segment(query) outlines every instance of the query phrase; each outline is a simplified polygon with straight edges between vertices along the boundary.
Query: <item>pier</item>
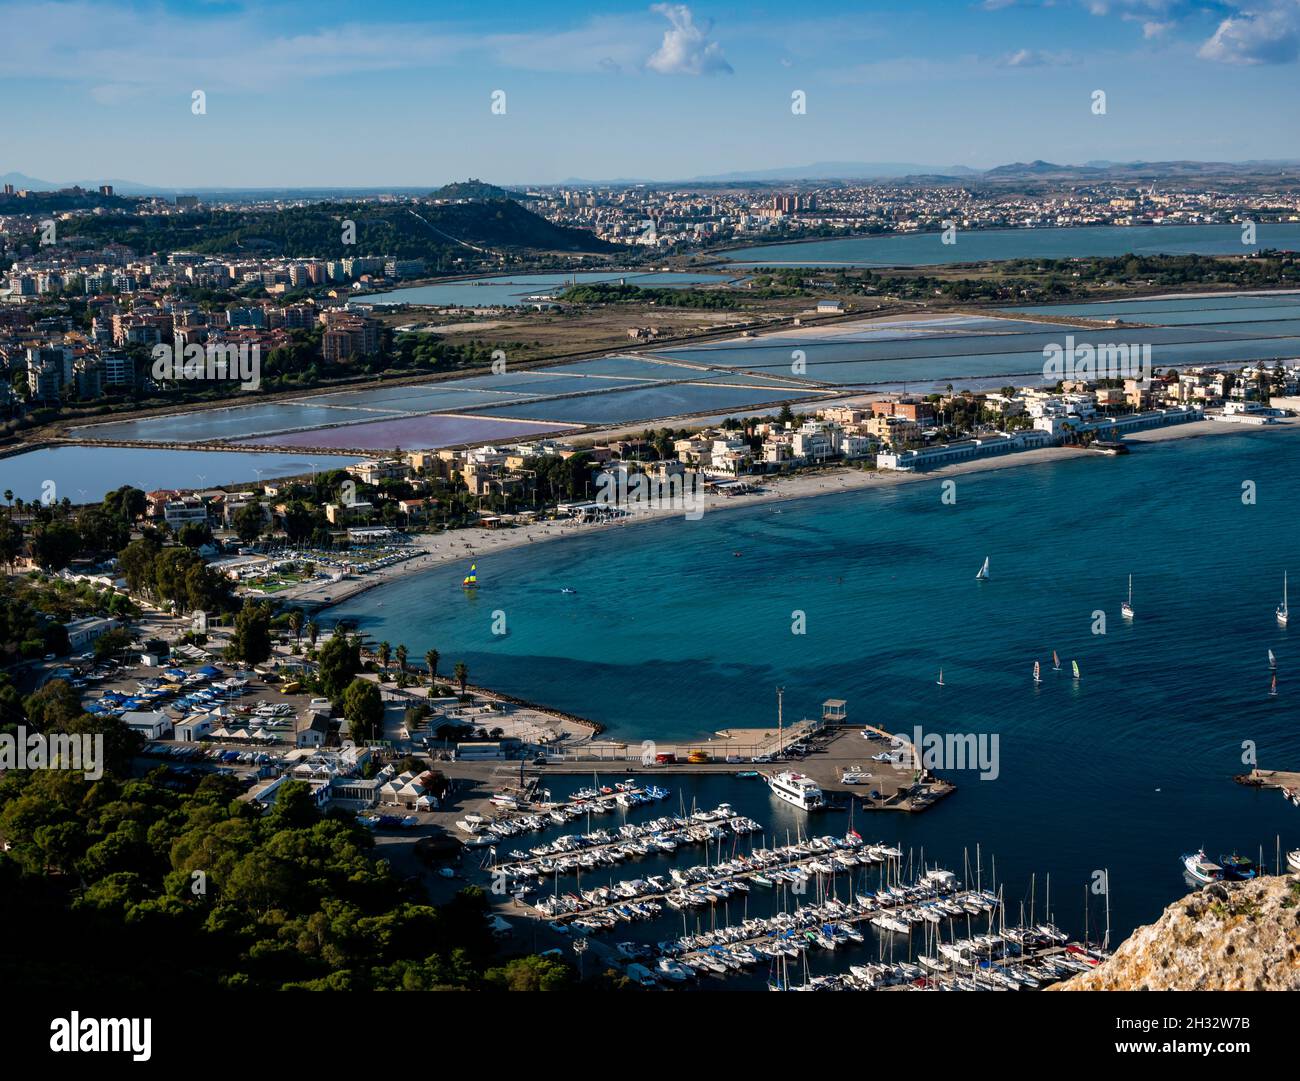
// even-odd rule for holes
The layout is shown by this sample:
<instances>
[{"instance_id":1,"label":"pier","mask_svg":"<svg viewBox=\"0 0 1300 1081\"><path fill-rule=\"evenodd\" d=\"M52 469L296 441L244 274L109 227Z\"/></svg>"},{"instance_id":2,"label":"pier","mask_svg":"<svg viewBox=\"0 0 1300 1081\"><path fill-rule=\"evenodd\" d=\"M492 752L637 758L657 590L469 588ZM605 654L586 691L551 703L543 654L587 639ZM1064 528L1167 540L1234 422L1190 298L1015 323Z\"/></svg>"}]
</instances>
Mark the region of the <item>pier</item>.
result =
<instances>
[{"instance_id":1,"label":"pier","mask_svg":"<svg viewBox=\"0 0 1300 1081\"><path fill-rule=\"evenodd\" d=\"M925 810L957 790L955 785L913 765L919 759L907 738L872 725L848 724L841 701L829 700L821 720L809 719L768 729L724 729L705 739L686 741L591 740L564 754L550 753L527 767L527 773L538 779L551 774L585 774L613 767L631 773L658 775L697 775L759 772L765 774L787 769L809 776L823 790L831 807L841 807L853 802L863 810L917 812ZM846 770L868 775L857 783L845 783ZM873 761L871 756L892 753L899 761Z\"/></svg>"},{"instance_id":2,"label":"pier","mask_svg":"<svg viewBox=\"0 0 1300 1081\"><path fill-rule=\"evenodd\" d=\"M1300 792L1300 771L1270 770L1254 769L1249 773L1235 776L1234 780L1243 786L1264 789L1274 789L1285 790L1295 793Z\"/></svg>"}]
</instances>

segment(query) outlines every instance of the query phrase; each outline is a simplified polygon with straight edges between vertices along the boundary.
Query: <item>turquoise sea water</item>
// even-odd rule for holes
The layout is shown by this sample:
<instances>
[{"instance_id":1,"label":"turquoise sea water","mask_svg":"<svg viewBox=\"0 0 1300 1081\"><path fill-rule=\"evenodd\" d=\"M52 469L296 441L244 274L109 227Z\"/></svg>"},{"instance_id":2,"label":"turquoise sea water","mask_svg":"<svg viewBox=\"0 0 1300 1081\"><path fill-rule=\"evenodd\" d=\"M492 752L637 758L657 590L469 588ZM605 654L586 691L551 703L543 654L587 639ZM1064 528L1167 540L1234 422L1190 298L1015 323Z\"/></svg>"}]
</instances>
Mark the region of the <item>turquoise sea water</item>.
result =
<instances>
[{"instance_id":1,"label":"turquoise sea water","mask_svg":"<svg viewBox=\"0 0 1300 1081\"><path fill-rule=\"evenodd\" d=\"M1242 229L1237 225L1142 226L959 231L956 244L944 245L941 233L810 241L744 248L722 253L729 261L746 266L794 265L799 266L921 266L1025 258L1111 257L1126 254L1242 254L1269 248L1295 250L1300 247L1300 223L1270 223L1257 226L1255 246L1242 245Z\"/></svg>"},{"instance_id":2,"label":"turquoise sea water","mask_svg":"<svg viewBox=\"0 0 1300 1081\"><path fill-rule=\"evenodd\" d=\"M846 698L851 719L895 729L997 735L1000 771L996 781L951 771L960 791L926 815L868 818L862 832L915 846L959 869L963 847L979 842L1008 878L1050 871L1057 898L1075 897L1075 931L1093 871L1110 868L1117 930L1144 922L1185 889L1176 857L1203 844L1211 854L1264 847L1271 866L1274 836L1287 848L1300 845L1300 813L1274 793L1254 793L1233 784L1245 740L1255 741L1262 766L1300 764L1300 640L1273 621L1284 567L1300 568L1300 509L1294 497L1300 432L1255 430L1137 447L1127 459L1079 458L957 478L957 503L942 504L939 477L904 485L707 514L698 523L675 519L480 557L478 594L464 595L459 564L384 586L325 614L352 618L373 638L406 643L414 657L436 646L447 666L466 660L473 681L601 721L621 739L672 738L774 723L774 686L785 685L786 717L816 714L824 698ZM1041 687L1030 682L1032 661L1049 661L1052 649L1082 665L1082 681L1049 670ZM1126 626L1118 614L1129 572L1134 574L1136 621ZM1279 696L1269 698L1266 649L1280 657ZM985 555L991 558L992 581L972 580ZM1258 487L1257 505L1240 501L1247 479ZM1097 609L1108 615L1107 635L1092 634ZM795 611L806 616L807 634L790 633ZM491 634L497 611L505 613L508 635Z\"/></svg>"}]
</instances>

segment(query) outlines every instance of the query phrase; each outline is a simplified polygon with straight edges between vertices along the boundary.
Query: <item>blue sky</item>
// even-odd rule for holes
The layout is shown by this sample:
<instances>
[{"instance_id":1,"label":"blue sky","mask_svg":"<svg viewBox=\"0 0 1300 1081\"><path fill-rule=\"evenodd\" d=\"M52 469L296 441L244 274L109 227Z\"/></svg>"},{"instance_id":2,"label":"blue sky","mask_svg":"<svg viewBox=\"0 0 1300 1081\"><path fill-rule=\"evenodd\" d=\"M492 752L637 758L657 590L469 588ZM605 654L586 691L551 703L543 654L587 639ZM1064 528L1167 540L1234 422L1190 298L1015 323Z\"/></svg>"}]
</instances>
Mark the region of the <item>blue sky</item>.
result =
<instances>
[{"instance_id":1,"label":"blue sky","mask_svg":"<svg viewBox=\"0 0 1300 1081\"><path fill-rule=\"evenodd\" d=\"M172 186L430 185L472 175L508 183L627 177L666 179L830 161L894 161L985 167L1020 160L1300 158L1300 0L1189 4L1180 0L934 0L750 4L723 0L662 4L615 0L584 6L493 0L489 3L138 3L119 0L62 3L0 2L8 46L0 56L0 172L17 171L54 181L119 177ZM1105 116L1092 113L1091 94L1101 88L1107 95ZM195 89L206 93L206 116L190 110ZM806 93L806 114L792 115L791 94ZM496 90L505 91L505 115L491 112Z\"/></svg>"}]
</instances>

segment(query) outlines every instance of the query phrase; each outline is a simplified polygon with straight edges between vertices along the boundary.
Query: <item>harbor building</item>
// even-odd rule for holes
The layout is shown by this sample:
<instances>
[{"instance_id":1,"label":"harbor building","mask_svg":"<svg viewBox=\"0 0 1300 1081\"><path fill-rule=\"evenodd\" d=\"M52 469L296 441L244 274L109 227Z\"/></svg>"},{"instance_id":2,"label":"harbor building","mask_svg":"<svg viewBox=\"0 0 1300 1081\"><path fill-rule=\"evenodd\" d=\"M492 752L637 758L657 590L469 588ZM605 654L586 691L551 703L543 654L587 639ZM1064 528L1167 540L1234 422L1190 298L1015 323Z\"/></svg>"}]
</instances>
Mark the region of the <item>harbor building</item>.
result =
<instances>
[{"instance_id":1,"label":"harbor building","mask_svg":"<svg viewBox=\"0 0 1300 1081\"><path fill-rule=\"evenodd\" d=\"M1026 430L1014 434L994 433L956 442L918 449L885 452L877 455L877 468L903 471L917 471L960 462L1049 446L1054 441L1049 433L1039 430Z\"/></svg>"}]
</instances>

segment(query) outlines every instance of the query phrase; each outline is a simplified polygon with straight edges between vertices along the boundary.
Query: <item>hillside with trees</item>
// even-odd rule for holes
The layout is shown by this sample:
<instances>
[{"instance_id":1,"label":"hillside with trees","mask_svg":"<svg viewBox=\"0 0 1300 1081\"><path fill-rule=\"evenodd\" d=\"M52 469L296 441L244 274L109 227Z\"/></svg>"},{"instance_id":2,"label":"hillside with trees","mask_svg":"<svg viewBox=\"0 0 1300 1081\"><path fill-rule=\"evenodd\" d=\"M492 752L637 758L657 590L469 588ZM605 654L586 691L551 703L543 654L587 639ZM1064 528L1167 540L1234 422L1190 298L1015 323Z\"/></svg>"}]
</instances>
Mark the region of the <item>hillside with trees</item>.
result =
<instances>
[{"instance_id":1,"label":"hillside with trees","mask_svg":"<svg viewBox=\"0 0 1300 1081\"><path fill-rule=\"evenodd\" d=\"M258 256L341 258L367 254L426 259L431 265L471 248L596 253L613 252L614 246L583 230L556 226L507 198L432 206L421 204L324 203L267 210L211 210L171 215L107 214L80 218L67 226L69 236L98 244L119 242L140 253L183 251ZM344 221L355 222L355 243L344 244Z\"/></svg>"}]
</instances>

